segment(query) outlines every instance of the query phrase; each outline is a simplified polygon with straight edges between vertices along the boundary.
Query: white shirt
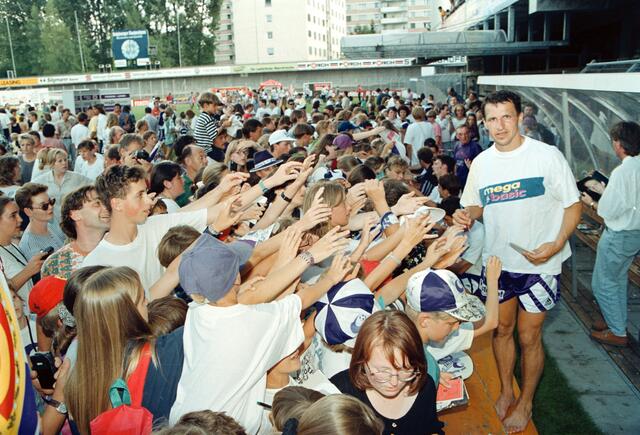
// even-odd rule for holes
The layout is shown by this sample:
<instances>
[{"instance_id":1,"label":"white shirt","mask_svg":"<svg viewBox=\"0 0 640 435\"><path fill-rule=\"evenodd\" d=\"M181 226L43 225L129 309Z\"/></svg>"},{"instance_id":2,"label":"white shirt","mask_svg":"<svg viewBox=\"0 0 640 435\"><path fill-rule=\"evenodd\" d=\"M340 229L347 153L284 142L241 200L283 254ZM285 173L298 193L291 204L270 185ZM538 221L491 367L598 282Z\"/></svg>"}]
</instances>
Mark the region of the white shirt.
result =
<instances>
[{"instance_id":1,"label":"white shirt","mask_svg":"<svg viewBox=\"0 0 640 435\"><path fill-rule=\"evenodd\" d=\"M77 157L74 166L74 172L78 173L88 178L93 181L100 175L104 172L104 159L103 155L99 153L95 153L96 159L91 165L80 156Z\"/></svg>"},{"instance_id":2,"label":"white shirt","mask_svg":"<svg viewBox=\"0 0 640 435\"><path fill-rule=\"evenodd\" d=\"M603 218L608 228L614 231L640 230L640 156L626 156L623 160L621 164L612 171L610 179L604 192L598 203L597 213Z\"/></svg>"},{"instance_id":3,"label":"white shirt","mask_svg":"<svg viewBox=\"0 0 640 435\"><path fill-rule=\"evenodd\" d=\"M6 113L0 113L0 128L3 129L7 129L9 128L10 120L10 116Z\"/></svg>"},{"instance_id":4,"label":"white shirt","mask_svg":"<svg viewBox=\"0 0 640 435\"><path fill-rule=\"evenodd\" d=\"M11 244L0 247L0 259L4 268L4 274L7 280L10 280L23 270L29 260L19 248L14 244ZM27 280L19 290L18 288L18 293L25 302L24 308L26 313L28 310L28 298L33 285L31 279L27 279Z\"/></svg>"},{"instance_id":5,"label":"white shirt","mask_svg":"<svg viewBox=\"0 0 640 435\"><path fill-rule=\"evenodd\" d=\"M437 360L439 360L454 353L466 350L471 347L474 336L474 327L472 322L462 322L457 330L454 331L441 342L428 342L426 346L430 354Z\"/></svg>"},{"instance_id":6,"label":"white shirt","mask_svg":"<svg viewBox=\"0 0 640 435\"><path fill-rule=\"evenodd\" d=\"M177 203L177 202L170 198L161 198L161 199L166 206L167 208L167 212L170 213L174 213L179 212L181 208Z\"/></svg>"},{"instance_id":7,"label":"white shirt","mask_svg":"<svg viewBox=\"0 0 640 435\"><path fill-rule=\"evenodd\" d=\"M574 176L564 157L557 148L530 138L524 138L522 145L511 152L501 152L493 145L474 159L461 200L462 207L475 206L483 207L483 220L485 231L485 239L483 251L483 265L491 255L499 256L505 271L530 274L560 274L562 262L571 255L569 244L565 243L563 249L542 265L534 265L511 247L510 242L530 251L547 242L554 242L561 227L565 209L580 200Z\"/></svg>"},{"instance_id":8,"label":"white shirt","mask_svg":"<svg viewBox=\"0 0 640 435\"><path fill-rule=\"evenodd\" d=\"M225 412L239 422L249 434L255 434L261 426L262 408L256 403L264 399L266 388L266 372L283 358L296 350L304 338L300 317L301 299L294 294L280 300L265 304L221 307L191 303L184 326L184 364L177 390L176 399L170 413L170 423L174 424L185 413L207 409Z\"/></svg>"},{"instance_id":9,"label":"white shirt","mask_svg":"<svg viewBox=\"0 0 640 435\"><path fill-rule=\"evenodd\" d=\"M423 147L426 139L431 138L435 139L435 133L432 125L425 121L421 121L410 124L407 128L404 140L404 143L412 145L411 165L417 165L419 162L417 155L418 150Z\"/></svg>"},{"instance_id":10,"label":"white shirt","mask_svg":"<svg viewBox=\"0 0 640 435\"><path fill-rule=\"evenodd\" d=\"M482 267L482 253L484 242L484 227L482 223L478 221L476 221L467 233L467 241L468 247L461 258L473 265L464 273L472 275L480 276Z\"/></svg>"},{"instance_id":11,"label":"white shirt","mask_svg":"<svg viewBox=\"0 0 640 435\"><path fill-rule=\"evenodd\" d=\"M117 266L127 266L135 270L139 275L147 296L150 288L164 274L164 269L159 262L156 251L161 239L170 228L179 225L191 225L199 231L205 231L207 220L207 209L197 210L198 211L158 215L150 217L144 224L138 226L138 233L134 241L126 245L114 245L103 238L92 252L87 255L82 263L82 267L94 265Z\"/></svg>"},{"instance_id":12,"label":"white shirt","mask_svg":"<svg viewBox=\"0 0 640 435\"><path fill-rule=\"evenodd\" d=\"M437 122L441 129L441 138L442 142L450 142L452 139L450 129L449 131L450 126L450 122L448 117L442 118L439 116L436 117L436 122Z\"/></svg>"},{"instance_id":13,"label":"white shirt","mask_svg":"<svg viewBox=\"0 0 640 435\"><path fill-rule=\"evenodd\" d=\"M108 139L109 138L104 135L107 133L106 123L107 119L107 116L101 113L98 115L97 128L97 137L105 143L107 143Z\"/></svg>"},{"instance_id":14,"label":"white shirt","mask_svg":"<svg viewBox=\"0 0 640 435\"><path fill-rule=\"evenodd\" d=\"M82 140L90 138L90 133L88 127L85 125L78 123L72 127L70 132L71 136L72 142L76 147Z\"/></svg>"}]
</instances>

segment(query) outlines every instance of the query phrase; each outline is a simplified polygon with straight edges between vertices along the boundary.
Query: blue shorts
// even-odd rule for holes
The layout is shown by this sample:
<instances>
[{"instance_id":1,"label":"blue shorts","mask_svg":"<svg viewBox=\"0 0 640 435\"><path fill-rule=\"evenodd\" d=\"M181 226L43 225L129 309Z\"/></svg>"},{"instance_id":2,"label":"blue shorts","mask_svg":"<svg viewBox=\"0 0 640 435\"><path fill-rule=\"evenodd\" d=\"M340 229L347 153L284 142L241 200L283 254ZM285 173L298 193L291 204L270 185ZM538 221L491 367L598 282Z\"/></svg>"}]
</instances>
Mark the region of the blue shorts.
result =
<instances>
[{"instance_id":1,"label":"blue shorts","mask_svg":"<svg viewBox=\"0 0 640 435\"><path fill-rule=\"evenodd\" d=\"M506 271L502 271L498 283L499 302L501 303L517 297L520 306L526 311L532 313L538 313L547 311L554 307L560 298L560 275L534 274L515 273ZM482 268L481 283L479 289L475 294L485 302L487 294L485 267Z\"/></svg>"}]
</instances>

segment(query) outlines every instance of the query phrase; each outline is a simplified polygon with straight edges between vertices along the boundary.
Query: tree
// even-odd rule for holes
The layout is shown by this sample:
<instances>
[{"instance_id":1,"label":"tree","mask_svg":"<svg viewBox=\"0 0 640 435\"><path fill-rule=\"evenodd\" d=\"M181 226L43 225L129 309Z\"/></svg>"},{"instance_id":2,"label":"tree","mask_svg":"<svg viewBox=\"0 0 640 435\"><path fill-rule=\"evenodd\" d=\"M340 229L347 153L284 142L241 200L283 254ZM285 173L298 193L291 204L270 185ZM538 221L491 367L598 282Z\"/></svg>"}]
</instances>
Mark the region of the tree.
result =
<instances>
[{"instance_id":1,"label":"tree","mask_svg":"<svg viewBox=\"0 0 640 435\"><path fill-rule=\"evenodd\" d=\"M42 29L40 37L43 50L40 56L41 67L40 72L45 75L72 73L81 71L81 65L77 39L59 15L53 0L47 0L42 19Z\"/></svg>"}]
</instances>

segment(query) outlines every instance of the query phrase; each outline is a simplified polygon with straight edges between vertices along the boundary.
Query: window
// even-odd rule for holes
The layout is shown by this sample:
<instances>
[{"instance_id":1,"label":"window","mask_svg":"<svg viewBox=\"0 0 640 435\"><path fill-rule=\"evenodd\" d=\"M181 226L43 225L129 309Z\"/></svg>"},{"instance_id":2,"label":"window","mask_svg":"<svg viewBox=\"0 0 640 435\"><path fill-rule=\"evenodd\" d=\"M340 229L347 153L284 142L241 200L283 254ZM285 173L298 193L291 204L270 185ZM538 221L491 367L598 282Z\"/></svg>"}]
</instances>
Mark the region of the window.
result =
<instances>
[{"instance_id":1,"label":"window","mask_svg":"<svg viewBox=\"0 0 640 435\"><path fill-rule=\"evenodd\" d=\"M312 49L313 48L309 47L309 55L312 55Z\"/></svg>"},{"instance_id":2,"label":"window","mask_svg":"<svg viewBox=\"0 0 640 435\"><path fill-rule=\"evenodd\" d=\"M307 14L307 19L310 23L311 20L311 18L310 14Z\"/></svg>"},{"instance_id":3,"label":"window","mask_svg":"<svg viewBox=\"0 0 640 435\"><path fill-rule=\"evenodd\" d=\"M411 23L410 27L411 29L415 29L416 28L416 24L415 23Z\"/></svg>"},{"instance_id":4,"label":"window","mask_svg":"<svg viewBox=\"0 0 640 435\"><path fill-rule=\"evenodd\" d=\"M272 0L265 0L265 5L266 7L270 7L272 2L270 1Z\"/></svg>"},{"instance_id":5,"label":"window","mask_svg":"<svg viewBox=\"0 0 640 435\"><path fill-rule=\"evenodd\" d=\"M274 55L274 48L270 48L272 47L268 48L267 49L267 54L271 56L272 55Z\"/></svg>"},{"instance_id":6,"label":"window","mask_svg":"<svg viewBox=\"0 0 640 435\"><path fill-rule=\"evenodd\" d=\"M308 32L308 37L311 38L312 37L312 33L310 29Z\"/></svg>"},{"instance_id":7,"label":"window","mask_svg":"<svg viewBox=\"0 0 640 435\"><path fill-rule=\"evenodd\" d=\"M267 32L267 38L269 39L273 39L273 32Z\"/></svg>"},{"instance_id":8,"label":"window","mask_svg":"<svg viewBox=\"0 0 640 435\"><path fill-rule=\"evenodd\" d=\"M272 21L272 15L268 14L266 16L266 21L269 23L273 22Z\"/></svg>"}]
</instances>

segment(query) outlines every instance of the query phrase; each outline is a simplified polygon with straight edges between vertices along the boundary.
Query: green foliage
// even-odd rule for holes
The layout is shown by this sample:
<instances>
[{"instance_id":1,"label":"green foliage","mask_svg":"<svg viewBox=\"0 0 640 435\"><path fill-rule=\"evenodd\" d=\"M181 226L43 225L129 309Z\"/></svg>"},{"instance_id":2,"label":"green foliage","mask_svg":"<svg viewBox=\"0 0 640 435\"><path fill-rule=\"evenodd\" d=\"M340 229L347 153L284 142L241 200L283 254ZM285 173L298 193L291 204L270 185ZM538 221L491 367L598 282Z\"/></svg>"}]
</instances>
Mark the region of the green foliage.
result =
<instances>
[{"instance_id":1,"label":"green foliage","mask_svg":"<svg viewBox=\"0 0 640 435\"><path fill-rule=\"evenodd\" d=\"M179 66L178 33L178 20L180 28L180 46L183 66L214 63L215 32L217 27L222 0L22 0L18 1L0 0L0 77L5 77L5 71L12 69L6 18L8 22L15 56L17 76L57 74L80 72L82 68L80 58L74 12L77 16L80 36L87 72L96 71L97 65L112 63L111 52L111 35L114 30L145 29L149 32L150 44L157 47L157 58L163 67Z\"/></svg>"}]
</instances>

